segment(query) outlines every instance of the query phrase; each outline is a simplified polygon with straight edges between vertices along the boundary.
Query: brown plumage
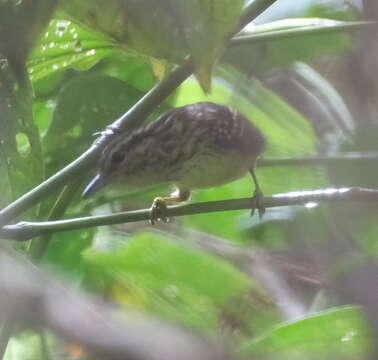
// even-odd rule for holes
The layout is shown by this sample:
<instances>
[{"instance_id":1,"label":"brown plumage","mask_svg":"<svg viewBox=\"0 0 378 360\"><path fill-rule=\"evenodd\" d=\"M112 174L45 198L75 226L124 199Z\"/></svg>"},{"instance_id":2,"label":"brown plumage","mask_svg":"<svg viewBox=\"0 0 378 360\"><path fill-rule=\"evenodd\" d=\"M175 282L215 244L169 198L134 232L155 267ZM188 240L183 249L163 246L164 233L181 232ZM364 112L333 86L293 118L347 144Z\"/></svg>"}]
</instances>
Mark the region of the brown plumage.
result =
<instances>
[{"instance_id":1,"label":"brown plumage","mask_svg":"<svg viewBox=\"0 0 378 360\"><path fill-rule=\"evenodd\" d=\"M163 183L171 183L177 186L179 193L169 198L156 198L151 211L151 222L159 218L166 219L163 213L166 204L171 204L188 199L191 190L207 188L221 185L240 178L250 171L253 177L256 187L255 195L259 195L257 203L260 215L264 212L261 200L261 193L254 172L257 157L263 152L265 143L264 135L245 117L237 111L225 106L207 102L200 102L193 104L173 109L164 113L148 125L125 134L118 134L104 150L99 162L99 171L97 175L84 191L83 196L88 196L102 187L110 183L120 183L130 187L140 187Z\"/></svg>"}]
</instances>

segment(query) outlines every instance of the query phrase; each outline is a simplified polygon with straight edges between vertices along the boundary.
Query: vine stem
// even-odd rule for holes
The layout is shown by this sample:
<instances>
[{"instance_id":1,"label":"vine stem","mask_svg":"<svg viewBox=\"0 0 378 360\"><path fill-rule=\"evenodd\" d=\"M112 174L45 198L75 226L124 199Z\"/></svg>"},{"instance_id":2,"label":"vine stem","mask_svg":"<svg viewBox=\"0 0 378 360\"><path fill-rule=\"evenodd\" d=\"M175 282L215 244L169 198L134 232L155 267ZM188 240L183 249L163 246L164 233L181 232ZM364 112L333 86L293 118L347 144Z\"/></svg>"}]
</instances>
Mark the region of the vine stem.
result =
<instances>
[{"instance_id":1,"label":"vine stem","mask_svg":"<svg viewBox=\"0 0 378 360\"><path fill-rule=\"evenodd\" d=\"M0 231L0 238L21 241L25 241L37 236L54 232L60 232L80 229L84 228L149 220L150 213L149 209L138 210L123 212L110 215L98 216L93 216L55 221L37 222L21 222L17 224L4 226ZM335 202L339 201L350 202L378 202L378 190L354 187L352 188L331 188L309 191L302 191L279 194L264 198L264 206L268 208L295 205L302 205L310 203L313 205L319 202ZM234 199L218 201L195 203L177 206L169 207L166 214L170 217L225 211L251 209L254 205L252 198L242 198L240 199Z\"/></svg>"},{"instance_id":2,"label":"vine stem","mask_svg":"<svg viewBox=\"0 0 378 360\"><path fill-rule=\"evenodd\" d=\"M301 36L312 36L322 34L329 34L350 31L360 30L364 27L373 25L377 26L377 22L366 22L362 21L360 22L347 22L339 24L327 25L311 25L288 29L282 29L282 30L251 33L234 37L230 43L230 46L250 45L252 44L269 41L277 41L290 38L297 38Z\"/></svg>"},{"instance_id":3,"label":"vine stem","mask_svg":"<svg viewBox=\"0 0 378 360\"><path fill-rule=\"evenodd\" d=\"M48 221L52 221L57 220L62 218L73 197L76 193L82 181L82 178L77 181L71 182L64 187L52 208L48 216ZM53 233L49 232L50 233L45 234L40 238L35 240L31 245L30 250L30 255L32 259L36 262L40 261L51 240Z\"/></svg>"},{"instance_id":4,"label":"vine stem","mask_svg":"<svg viewBox=\"0 0 378 360\"><path fill-rule=\"evenodd\" d=\"M283 166L300 166L323 165L329 166L336 165L345 165L350 164L354 161L358 161L362 163L368 161L378 161L378 152L371 151L373 152L348 152L335 156L314 156L294 157L290 158L278 157L270 157L259 159L258 163L258 167Z\"/></svg>"}]
</instances>

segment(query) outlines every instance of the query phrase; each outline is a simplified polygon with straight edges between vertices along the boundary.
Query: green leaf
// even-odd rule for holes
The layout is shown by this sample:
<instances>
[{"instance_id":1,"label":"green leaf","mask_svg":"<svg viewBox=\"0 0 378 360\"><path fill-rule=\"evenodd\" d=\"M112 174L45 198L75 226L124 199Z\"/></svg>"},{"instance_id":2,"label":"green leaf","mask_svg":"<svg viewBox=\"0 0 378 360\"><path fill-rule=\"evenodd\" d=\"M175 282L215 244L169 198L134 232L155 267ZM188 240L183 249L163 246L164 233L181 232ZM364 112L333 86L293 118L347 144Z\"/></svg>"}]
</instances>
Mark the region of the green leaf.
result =
<instances>
[{"instance_id":1,"label":"green leaf","mask_svg":"<svg viewBox=\"0 0 378 360\"><path fill-rule=\"evenodd\" d=\"M201 84L206 91L210 89L212 67L225 47L229 36L233 31L239 20L245 0L187 0L183 3L172 0L129 0L125 1L113 0L106 2L99 0L92 1L66 0L60 4L60 11L68 18L105 35L120 45L125 45L141 53L173 63L181 63L187 55L191 55L195 65L195 72Z\"/></svg>"},{"instance_id":2,"label":"green leaf","mask_svg":"<svg viewBox=\"0 0 378 360\"><path fill-rule=\"evenodd\" d=\"M26 57L50 16L56 1L35 0L37 1L9 2L0 4L0 106L1 110L0 123L1 130L0 137L0 184L2 191L2 195L0 199L0 208L25 192L42 180L44 175L44 171L39 133L33 121L32 108L32 90L25 69L25 61Z\"/></svg>"},{"instance_id":3,"label":"green leaf","mask_svg":"<svg viewBox=\"0 0 378 360\"><path fill-rule=\"evenodd\" d=\"M50 334L46 332L42 335L40 333L29 331L24 331L21 333L11 337L7 346L3 359L6 360L24 359L27 360L36 360L43 359L46 354L46 350L49 350L51 346L57 346L56 339Z\"/></svg>"},{"instance_id":4,"label":"green leaf","mask_svg":"<svg viewBox=\"0 0 378 360\"><path fill-rule=\"evenodd\" d=\"M86 76L84 75L72 79L61 89L54 113L53 119L43 140L43 145L48 161L48 172L51 173L57 170L77 156L86 149L94 139L93 134L102 130L131 107L143 94L143 93L124 82L110 77L99 75Z\"/></svg>"},{"instance_id":5,"label":"green leaf","mask_svg":"<svg viewBox=\"0 0 378 360\"><path fill-rule=\"evenodd\" d=\"M293 88L297 88L297 92L293 91L289 94L285 93L281 94L285 97L293 100L293 96L297 96L297 103L307 99L307 103L312 104L306 113L310 116L315 128L320 129L326 127L329 129L325 135L320 132L319 136L325 143L330 140L326 138L332 135L332 147L336 148L337 141L348 137L353 133L355 126L352 115L342 97L328 80L318 72L307 64L296 62L290 68L295 84ZM316 116L310 114L316 111ZM329 144L327 144L327 150L329 150Z\"/></svg>"},{"instance_id":6,"label":"green leaf","mask_svg":"<svg viewBox=\"0 0 378 360\"><path fill-rule=\"evenodd\" d=\"M214 63L222 53L228 41L230 35L237 25L244 5L244 0L191 0L182 2L175 9L181 24L181 30L184 34L188 49L188 53L192 56L195 67L195 73L203 89L207 92L211 89L211 80L212 70Z\"/></svg>"},{"instance_id":7,"label":"green leaf","mask_svg":"<svg viewBox=\"0 0 378 360\"><path fill-rule=\"evenodd\" d=\"M123 1L115 0L110 0L106 2L99 0L69 0L67 1L60 2L58 9L58 15L62 16L66 18L104 35L108 38L114 40L119 43L126 39L128 35L125 29L125 14Z\"/></svg>"},{"instance_id":8,"label":"green leaf","mask_svg":"<svg viewBox=\"0 0 378 360\"><path fill-rule=\"evenodd\" d=\"M91 275L89 280L92 284L97 282L104 289L111 289L109 296L122 302L119 290L123 288L123 301L126 305L133 305L187 325L207 329L216 327L220 308L228 302L233 297L245 294L250 288L250 280L226 263L199 251L191 249L176 243L169 238L153 232L145 232L134 236L116 251L104 253L94 249L87 250L84 254L85 259L92 268ZM140 303L135 303L131 299L139 299Z\"/></svg>"},{"instance_id":9,"label":"green leaf","mask_svg":"<svg viewBox=\"0 0 378 360\"><path fill-rule=\"evenodd\" d=\"M360 359L368 357L368 352L373 343L371 336L369 333L367 323L358 307L347 306L329 310L312 315L300 320L278 326L266 335L250 342L241 349L243 355L255 357L265 357L273 359L324 359L328 358L351 359Z\"/></svg>"},{"instance_id":10,"label":"green leaf","mask_svg":"<svg viewBox=\"0 0 378 360\"><path fill-rule=\"evenodd\" d=\"M125 82L129 85L143 92L148 92L156 83L156 79L154 76L149 63L146 58L132 53L122 53L118 52L104 59L96 67L97 72L100 74L116 78Z\"/></svg>"},{"instance_id":11,"label":"green leaf","mask_svg":"<svg viewBox=\"0 0 378 360\"><path fill-rule=\"evenodd\" d=\"M0 184L2 191L2 195L0 198L0 207L5 205L25 192L42 180L44 172L40 141L38 132L33 122L31 100L32 92L27 82L20 86L15 79L11 70L7 65L0 68L0 107L2 111L0 118L0 126L2 130L0 134Z\"/></svg>"},{"instance_id":12,"label":"green leaf","mask_svg":"<svg viewBox=\"0 0 378 360\"><path fill-rule=\"evenodd\" d=\"M77 25L65 20L52 20L50 24L41 40L37 45L29 58L28 63L30 77L34 82L52 74L56 72L65 70L71 68L82 70L88 69L105 57L115 53L117 50L117 44L113 43L110 39L100 33L86 30Z\"/></svg>"},{"instance_id":13,"label":"green leaf","mask_svg":"<svg viewBox=\"0 0 378 360\"><path fill-rule=\"evenodd\" d=\"M93 236L96 230L92 228L60 233L55 233L49 244L47 249L43 255L42 266L46 266L49 270L53 269L70 277L77 280L81 280L86 270L86 266L83 262L82 253L91 244Z\"/></svg>"}]
</instances>

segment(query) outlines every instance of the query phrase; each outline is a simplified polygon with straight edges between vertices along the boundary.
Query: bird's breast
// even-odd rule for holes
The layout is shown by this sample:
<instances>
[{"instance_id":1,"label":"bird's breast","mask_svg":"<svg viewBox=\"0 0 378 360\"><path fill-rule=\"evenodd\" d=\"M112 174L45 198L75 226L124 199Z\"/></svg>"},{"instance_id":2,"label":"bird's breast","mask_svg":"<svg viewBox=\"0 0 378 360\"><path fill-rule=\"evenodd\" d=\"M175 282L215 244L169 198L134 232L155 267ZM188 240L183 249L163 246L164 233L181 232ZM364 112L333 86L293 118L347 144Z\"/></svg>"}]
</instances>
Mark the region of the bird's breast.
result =
<instances>
[{"instance_id":1,"label":"bird's breast","mask_svg":"<svg viewBox=\"0 0 378 360\"><path fill-rule=\"evenodd\" d=\"M256 159L251 157L243 156L239 153L219 153L203 152L194 156L183 164L180 170L177 185L182 188L189 189L200 189L213 187L222 185L240 178L246 174L253 165Z\"/></svg>"}]
</instances>

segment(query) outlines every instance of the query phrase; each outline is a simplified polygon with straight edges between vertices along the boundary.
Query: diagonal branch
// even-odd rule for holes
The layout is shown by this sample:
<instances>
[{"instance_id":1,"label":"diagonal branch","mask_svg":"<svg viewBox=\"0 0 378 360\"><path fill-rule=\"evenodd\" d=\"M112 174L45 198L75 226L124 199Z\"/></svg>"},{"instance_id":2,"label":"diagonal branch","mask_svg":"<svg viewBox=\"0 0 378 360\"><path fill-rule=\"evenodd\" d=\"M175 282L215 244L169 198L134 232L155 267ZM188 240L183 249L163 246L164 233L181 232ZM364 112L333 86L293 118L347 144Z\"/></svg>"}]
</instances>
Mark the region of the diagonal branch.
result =
<instances>
[{"instance_id":1,"label":"diagonal branch","mask_svg":"<svg viewBox=\"0 0 378 360\"><path fill-rule=\"evenodd\" d=\"M300 166L323 165L331 166L334 165L345 165L354 163L354 161L364 162L369 161L378 161L378 152L372 151L370 152L347 152L334 156L315 156L293 157L288 158L280 157L269 157L263 158L258 161L258 167L281 166Z\"/></svg>"},{"instance_id":2,"label":"diagonal branch","mask_svg":"<svg viewBox=\"0 0 378 360\"><path fill-rule=\"evenodd\" d=\"M21 222L17 224L4 226L0 231L0 238L21 241L25 241L37 236L53 232L60 232L74 230L83 228L117 224L148 220L150 215L149 209L130 211L102 216L94 216L56 221L40 222ZM330 202L342 201L347 202L378 202L378 190L354 187L356 188L329 188L321 190L307 191L301 191L274 195L264 198L264 204L266 208L296 205L302 205L307 203ZM188 204L179 206L170 207L167 212L168 216L172 217L214 212L251 209L253 205L253 200L249 198L235 199Z\"/></svg>"},{"instance_id":3,"label":"diagonal branch","mask_svg":"<svg viewBox=\"0 0 378 360\"><path fill-rule=\"evenodd\" d=\"M274 31L258 32L255 33L251 32L244 35L237 36L232 39L230 44L231 46L248 45L269 41L279 41L283 39L293 38L297 38L301 36L311 36L323 34L330 34L349 31L349 32L361 30L367 26L377 26L377 22L366 22L363 21L359 22L344 22L339 24L327 25L321 25L303 26L295 28L278 30Z\"/></svg>"}]
</instances>

